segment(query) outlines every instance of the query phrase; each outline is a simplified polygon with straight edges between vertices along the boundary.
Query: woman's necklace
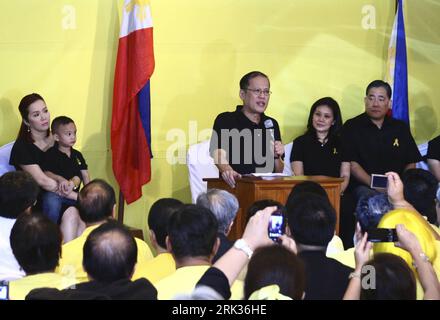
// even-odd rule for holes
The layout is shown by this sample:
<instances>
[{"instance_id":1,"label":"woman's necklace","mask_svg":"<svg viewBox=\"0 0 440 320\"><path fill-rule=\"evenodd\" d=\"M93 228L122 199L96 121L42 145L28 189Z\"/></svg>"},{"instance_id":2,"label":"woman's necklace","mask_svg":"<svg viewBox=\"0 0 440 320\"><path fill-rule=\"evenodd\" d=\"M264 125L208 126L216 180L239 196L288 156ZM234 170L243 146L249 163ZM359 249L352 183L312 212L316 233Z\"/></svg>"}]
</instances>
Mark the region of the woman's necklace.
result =
<instances>
[{"instance_id":1,"label":"woman's necklace","mask_svg":"<svg viewBox=\"0 0 440 320\"><path fill-rule=\"evenodd\" d=\"M319 139L318 137L318 141L320 142L322 148L328 141L328 138Z\"/></svg>"}]
</instances>

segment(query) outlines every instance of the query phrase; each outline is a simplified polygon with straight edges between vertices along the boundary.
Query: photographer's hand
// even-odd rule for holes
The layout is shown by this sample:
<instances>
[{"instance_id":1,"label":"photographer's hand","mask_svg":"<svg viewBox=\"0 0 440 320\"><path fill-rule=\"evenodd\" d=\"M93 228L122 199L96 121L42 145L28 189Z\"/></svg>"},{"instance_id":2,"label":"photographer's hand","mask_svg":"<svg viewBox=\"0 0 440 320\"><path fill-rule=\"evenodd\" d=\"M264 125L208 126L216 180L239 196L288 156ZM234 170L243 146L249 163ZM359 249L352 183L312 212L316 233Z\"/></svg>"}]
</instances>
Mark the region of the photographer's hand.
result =
<instances>
[{"instance_id":1,"label":"photographer's hand","mask_svg":"<svg viewBox=\"0 0 440 320\"><path fill-rule=\"evenodd\" d=\"M297 248L295 240L285 234L279 237L279 243L286 248L296 254L297 254Z\"/></svg>"}]
</instances>

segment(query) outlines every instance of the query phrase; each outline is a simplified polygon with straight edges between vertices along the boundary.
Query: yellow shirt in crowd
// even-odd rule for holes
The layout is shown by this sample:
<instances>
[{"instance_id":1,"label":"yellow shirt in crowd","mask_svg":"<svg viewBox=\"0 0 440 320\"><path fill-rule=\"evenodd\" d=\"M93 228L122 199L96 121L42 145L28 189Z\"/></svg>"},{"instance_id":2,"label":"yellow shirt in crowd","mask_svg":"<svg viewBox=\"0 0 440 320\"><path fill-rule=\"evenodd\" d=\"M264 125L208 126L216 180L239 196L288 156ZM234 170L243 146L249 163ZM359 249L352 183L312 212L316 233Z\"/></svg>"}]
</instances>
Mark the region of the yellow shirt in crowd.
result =
<instances>
[{"instance_id":1,"label":"yellow shirt in crowd","mask_svg":"<svg viewBox=\"0 0 440 320\"><path fill-rule=\"evenodd\" d=\"M170 275L176 271L176 267L174 259L170 253L161 253L154 258L150 260L137 263L134 274L132 278L133 281L140 278L144 278L148 279L151 283L155 284L160 280Z\"/></svg>"},{"instance_id":2,"label":"yellow shirt in crowd","mask_svg":"<svg viewBox=\"0 0 440 320\"><path fill-rule=\"evenodd\" d=\"M60 289L64 289L74 285L77 281L75 278L67 277L52 272L26 276L20 279L9 282L9 300L24 300L27 294L32 290L38 288L46 287Z\"/></svg>"},{"instance_id":3,"label":"yellow shirt in crowd","mask_svg":"<svg viewBox=\"0 0 440 320\"><path fill-rule=\"evenodd\" d=\"M202 265L200 266L191 266L178 268L174 273L156 283L155 286L158 292L158 300L172 300L176 294L190 294L194 290L195 286L202 276L210 267L209 265ZM231 300L238 300L243 298L243 283L237 279L231 287Z\"/></svg>"},{"instance_id":4,"label":"yellow shirt in crowd","mask_svg":"<svg viewBox=\"0 0 440 320\"><path fill-rule=\"evenodd\" d=\"M100 225L94 225L85 229L82 235L75 239L67 243L62 246L62 257L56 272L67 277L76 278L78 282L83 282L88 281L87 275L82 266L83 254L83 247L88 236L96 228ZM142 263L152 259L153 257L152 253L148 245L143 241L137 238L135 238L138 250L137 263Z\"/></svg>"}]
</instances>

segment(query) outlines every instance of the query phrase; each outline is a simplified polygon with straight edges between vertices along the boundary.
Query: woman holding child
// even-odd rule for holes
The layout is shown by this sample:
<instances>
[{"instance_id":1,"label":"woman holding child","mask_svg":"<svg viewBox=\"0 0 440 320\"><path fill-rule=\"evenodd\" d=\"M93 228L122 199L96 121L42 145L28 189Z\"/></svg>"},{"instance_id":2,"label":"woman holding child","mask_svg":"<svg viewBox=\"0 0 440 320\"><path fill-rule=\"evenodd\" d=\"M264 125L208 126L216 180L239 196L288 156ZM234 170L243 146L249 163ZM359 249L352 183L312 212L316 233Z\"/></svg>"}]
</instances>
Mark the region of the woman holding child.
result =
<instances>
[{"instance_id":1,"label":"woman holding child","mask_svg":"<svg viewBox=\"0 0 440 320\"><path fill-rule=\"evenodd\" d=\"M54 145L54 139L49 130L50 124L50 114L43 98L38 93L32 93L22 98L19 105L19 109L22 119L21 126L18 135L11 152L10 163L18 170L29 172L43 191L40 195L39 199L44 199L44 194L48 192L55 193L62 197L69 198L75 200L77 195L73 190L76 184L71 180L50 178L43 170L43 163L45 152ZM61 223L61 229L66 240L76 236L77 230L80 223L77 221L78 217L75 207L69 207L64 214Z\"/></svg>"}]
</instances>

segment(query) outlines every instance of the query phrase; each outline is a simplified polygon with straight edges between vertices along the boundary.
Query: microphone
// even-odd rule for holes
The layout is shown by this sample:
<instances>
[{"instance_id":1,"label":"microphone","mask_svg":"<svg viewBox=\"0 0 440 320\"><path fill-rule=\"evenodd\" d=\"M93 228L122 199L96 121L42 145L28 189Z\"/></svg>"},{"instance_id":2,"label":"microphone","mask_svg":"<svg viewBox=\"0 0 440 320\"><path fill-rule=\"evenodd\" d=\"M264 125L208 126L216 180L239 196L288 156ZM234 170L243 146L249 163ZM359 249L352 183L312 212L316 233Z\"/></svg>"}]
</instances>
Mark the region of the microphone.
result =
<instances>
[{"instance_id":1,"label":"microphone","mask_svg":"<svg viewBox=\"0 0 440 320\"><path fill-rule=\"evenodd\" d=\"M273 127L274 127L273 123L271 119L268 119L264 121L264 125L266 129L270 129L270 132L272 140L275 141L274 135L274 131Z\"/></svg>"},{"instance_id":2,"label":"microphone","mask_svg":"<svg viewBox=\"0 0 440 320\"><path fill-rule=\"evenodd\" d=\"M273 121L270 119L268 119L264 121L264 127L270 131L271 139L274 143L275 141L274 132L274 128ZM277 159L280 157L277 155L276 154L275 159Z\"/></svg>"}]
</instances>

